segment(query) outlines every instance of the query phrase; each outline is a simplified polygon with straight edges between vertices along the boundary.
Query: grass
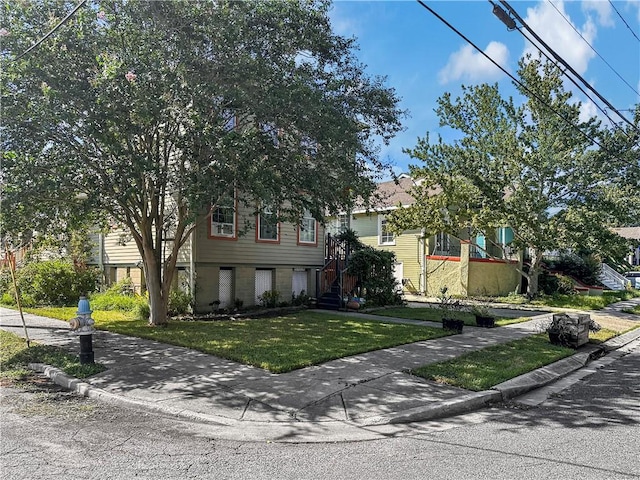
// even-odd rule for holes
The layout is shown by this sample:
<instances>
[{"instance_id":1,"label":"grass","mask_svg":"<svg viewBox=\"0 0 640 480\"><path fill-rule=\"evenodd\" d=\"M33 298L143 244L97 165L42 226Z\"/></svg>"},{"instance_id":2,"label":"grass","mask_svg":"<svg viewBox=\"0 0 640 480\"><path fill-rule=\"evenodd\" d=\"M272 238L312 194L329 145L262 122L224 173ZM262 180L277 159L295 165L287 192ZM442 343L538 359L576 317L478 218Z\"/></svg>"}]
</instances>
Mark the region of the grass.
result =
<instances>
[{"instance_id":1,"label":"grass","mask_svg":"<svg viewBox=\"0 0 640 480\"><path fill-rule=\"evenodd\" d=\"M30 313L41 316L67 321L76 316L77 306L73 307L51 307L25 308L24 311ZM114 310L94 310L91 316L97 324L102 322L121 321L133 320L136 315L132 312Z\"/></svg>"},{"instance_id":2,"label":"grass","mask_svg":"<svg viewBox=\"0 0 640 480\"><path fill-rule=\"evenodd\" d=\"M85 378L105 370L104 366L97 364L80 364L77 355L73 355L61 348L30 342L32 346L28 347L25 340L11 333L0 329L0 361L1 367L0 378L16 381L32 373L28 368L28 363L45 363L59 368L68 374L77 378Z\"/></svg>"},{"instance_id":3,"label":"grass","mask_svg":"<svg viewBox=\"0 0 640 480\"><path fill-rule=\"evenodd\" d=\"M420 307L413 308L405 307L395 307L393 308L385 309L369 312L376 315L401 318L426 321L441 322L444 311L438 308ZM516 318L496 318L495 322L496 326L502 326L514 323L518 323L530 320L530 317L518 317ZM468 312L456 312L456 318L463 320L465 325L472 326L476 326L475 316Z\"/></svg>"},{"instance_id":4,"label":"grass","mask_svg":"<svg viewBox=\"0 0 640 480\"><path fill-rule=\"evenodd\" d=\"M172 321L165 327L151 328L146 321L134 319L132 314L128 315L112 311L94 311L92 317L95 321L95 327L99 329L185 347L224 358L263 368L275 373L281 373L343 357L414 342L447 336L452 333L438 328L353 319L342 316L304 311L292 315L261 319L214 321ZM75 316L75 307L63 308L29 309L30 313L66 320Z\"/></svg>"},{"instance_id":5,"label":"grass","mask_svg":"<svg viewBox=\"0 0 640 480\"><path fill-rule=\"evenodd\" d=\"M640 305L639 305L632 308L628 308L623 310L623 312L627 313L640 315Z\"/></svg>"},{"instance_id":6,"label":"grass","mask_svg":"<svg viewBox=\"0 0 640 480\"><path fill-rule=\"evenodd\" d=\"M627 290L623 291L605 291L602 296L570 295L561 295L543 296L528 302L525 296L519 295L512 295L505 297L499 297L492 299L498 302L516 304L528 304L536 306L543 306L561 308L569 308L583 310L599 310L613 303L634 298L640 296L640 290Z\"/></svg>"},{"instance_id":7,"label":"grass","mask_svg":"<svg viewBox=\"0 0 640 480\"><path fill-rule=\"evenodd\" d=\"M474 391L480 391L488 389L505 381L567 357L575 353L574 349L550 344L547 333L541 333L517 340L475 351L447 361L427 365L414 370L410 373L430 380ZM589 339L590 343L599 344L624 332L603 328L597 332L590 332Z\"/></svg>"}]
</instances>

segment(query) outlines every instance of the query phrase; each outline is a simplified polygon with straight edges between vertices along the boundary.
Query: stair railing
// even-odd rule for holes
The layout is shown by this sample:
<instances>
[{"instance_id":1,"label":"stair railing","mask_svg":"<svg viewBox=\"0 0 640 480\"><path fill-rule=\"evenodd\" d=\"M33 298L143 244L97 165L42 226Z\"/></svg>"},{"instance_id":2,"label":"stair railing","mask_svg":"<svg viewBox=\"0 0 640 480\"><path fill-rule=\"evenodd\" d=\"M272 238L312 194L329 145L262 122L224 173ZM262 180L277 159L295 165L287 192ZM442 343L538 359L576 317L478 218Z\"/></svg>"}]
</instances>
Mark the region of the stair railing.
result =
<instances>
[{"instance_id":1,"label":"stair railing","mask_svg":"<svg viewBox=\"0 0 640 480\"><path fill-rule=\"evenodd\" d=\"M605 263L602 263L601 268L602 266L602 272L603 276L613 279L617 283L624 287L629 282L627 278Z\"/></svg>"}]
</instances>

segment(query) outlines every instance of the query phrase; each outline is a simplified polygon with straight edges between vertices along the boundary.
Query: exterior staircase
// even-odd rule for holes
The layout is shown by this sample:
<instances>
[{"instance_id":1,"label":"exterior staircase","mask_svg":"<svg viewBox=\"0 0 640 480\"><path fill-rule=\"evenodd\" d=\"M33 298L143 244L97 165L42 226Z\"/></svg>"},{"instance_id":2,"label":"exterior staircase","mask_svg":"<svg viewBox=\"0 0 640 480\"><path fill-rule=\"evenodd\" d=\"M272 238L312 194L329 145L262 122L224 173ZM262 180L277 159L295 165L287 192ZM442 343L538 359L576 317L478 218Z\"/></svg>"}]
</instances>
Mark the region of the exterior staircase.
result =
<instances>
[{"instance_id":1,"label":"exterior staircase","mask_svg":"<svg viewBox=\"0 0 640 480\"><path fill-rule=\"evenodd\" d=\"M318 308L337 310L344 306L344 298L348 296L356 287L358 283L358 278L347 273L349 253L350 255L349 246L335 237L328 234L326 240L325 263L319 274L317 281L318 288L317 303Z\"/></svg>"},{"instance_id":2,"label":"exterior staircase","mask_svg":"<svg viewBox=\"0 0 640 480\"><path fill-rule=\"evenodd\" d=\"M608 265L602 262L602 267L600 276L599 281L608 288L612 290L618 290L616 291L625 290L629 281L625 277Z\"/></svg>"}]
</instances>

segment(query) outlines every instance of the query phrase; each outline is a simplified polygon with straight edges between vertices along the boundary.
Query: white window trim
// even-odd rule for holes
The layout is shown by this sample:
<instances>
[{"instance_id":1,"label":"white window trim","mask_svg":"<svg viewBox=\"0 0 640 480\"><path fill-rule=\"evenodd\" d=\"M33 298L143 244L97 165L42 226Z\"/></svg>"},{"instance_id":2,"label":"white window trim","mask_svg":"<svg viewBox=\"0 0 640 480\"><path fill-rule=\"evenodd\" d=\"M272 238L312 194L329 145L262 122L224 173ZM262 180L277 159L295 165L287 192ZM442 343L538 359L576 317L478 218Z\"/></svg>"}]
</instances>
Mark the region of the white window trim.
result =
<instances>
[{"instance_id":1,"label":"white window trim","mask_svg":"<svg viewBox=\"0 0 640 480\"><path fill-rule=\"evenodd\" d=\"M390 232L387 232L387 236L391 235L391 240L383 241L383 222L387 223L386 222L386 215L378 215L378 245L382 246L387 245L396 245L396 238L394 234Z\"/></svg>"},{"instance_id":2,"label":"white window trim","mask_svg":"<svg viewBox=\"0 0 640 480\"><path fill-rule=\"evenodd\" d=\"M315 219L308 210L304 212L298 231L298 242L301 244L316 245L318 240L317 238L318 232L316 219ZM304 229L305 221L309 221L313 226L312 233L313 231L312 240L303 240L302 233L307 231Z\"/></svg>"},{"instance_id":3,"label":"white window trim","mask_svg":"<svg viewBox=\"0 0 640 480\"><path fill-rule=\"evenodd\" d=\"M234 194L232 206L224 205L216 205L213 210L211 216L211 236L218 238L237 238L237 202ZM214 222L214 211L219 208L229 208L233 210L232 217L233 219L233 223L223 222ZM220 230L224 230L224 227L231 225L231 233L217 232L217 231L220 226Z\"/></svg>"},{"instance_id":4,"label":"white window trim","mask_svg":"<svg viewBox=\"0 0 640 480\"><path fill-rule=\"evenodd\" d=\"M273 208L269 206L263 208L262 212L258 212L257 231L257 237L258 241L265 242L280 242L280 230L278 221L275 224L276 234L276 238L265 238L261 237L261 230L263 216L268 215L274 215Z\"/></svg>"}]
</instances>

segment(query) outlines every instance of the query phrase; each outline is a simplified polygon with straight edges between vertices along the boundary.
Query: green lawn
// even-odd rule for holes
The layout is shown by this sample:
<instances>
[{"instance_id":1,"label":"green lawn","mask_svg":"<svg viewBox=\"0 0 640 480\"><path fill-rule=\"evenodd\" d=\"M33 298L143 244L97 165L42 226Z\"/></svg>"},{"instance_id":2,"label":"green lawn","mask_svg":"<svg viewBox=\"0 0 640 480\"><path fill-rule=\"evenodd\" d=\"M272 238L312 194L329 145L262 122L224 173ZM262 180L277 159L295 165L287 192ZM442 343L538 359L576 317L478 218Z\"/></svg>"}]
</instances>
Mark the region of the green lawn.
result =
<instances>
[{"instance_id":1,"label":"green lawn","mask_svg":"<svg viewBox=\"0 0 640 480\"><path fill-rule=\"evenodd\" d=\"M411 371L414 375L474 391L480 391L488 389L507 380L571 355L575 353L574 349L557 346L550 343L546 333L531 336L518 340L472 352L448 361L427 365Z\"/></svg>"},{"instance_id":2,"label":"green lawn","mask_svg":"<svg viewBox=\"0 0 640 480\"><path fill-rule=\"evenodd\" d=\"M384 309L368 312L376 315L410 319L426 321L441 322L443 311L437 308L423 307L410 308L408 307L393 307L395 308ZM501 326L530 320L530 317L518 317L516 318L496 318L495 322L496 326ZM475 316L468 312L456 312L456 318L463 320L465 325L476 326Z\"/></svg>"},{"instance_id":3,"label":"green lawn","mask_svg":"<svg viewBox=\"0 0 640 480\"><path fill-rule=\"evenodd\" d=\"M136 320L119 312L105 311L94 311L92 317L96 322L96 328L137 337L150 339L169 344L183 346L228 359L264 368L277 374L347 356L413 342L446 336L452 333L438 328L353 319L342 316L304 311L292 315L261 319L210 321L171 321L166 328L150 328L145 321ZM28 309L32 313L67 320L75 316L75 307L55 309Z\"/></svg>"},{"instance_id":4,"label":"green lawn","mask_svg":"<svg viewBox=\"0 0 640 480\"><path fill-rule=\"evenodd\" d=\"M574 349L554 345L550 343L546 332L536 335L475 351L447 361L427 365L414 370L410 373L424 378L474 391L482 391L508 380L574 354ZM621 333L603 328L598 332L590 332L590 343L601 343Z\"/></svg>"},{"instance_id":5,"label":"green lawn","mask_svg":"<svg viewBox=\"0 0 640 480\"><path fill-rule=\"evenodd\" d=\"M624 309L623 311L626 313L628 313L640 315L640 305L639 305L632 308Z\"/></svg>"},{"instance_id":6,"label":"green lawn","mask_svg":"<svg viewBox=\"0 0 640 480\"><path fill-rule=\"evenodd\" d=\"M497 302L519 304L528 304L536 306L544 306L560 308L568 308L584 310L599 310L610 304L640 296L640 290L627 290L623 291L605 291L602 296L570 295L563 295L543 296L528 303L525 296L519 295L493 298Z\"/></svg>"}]
</instances>

